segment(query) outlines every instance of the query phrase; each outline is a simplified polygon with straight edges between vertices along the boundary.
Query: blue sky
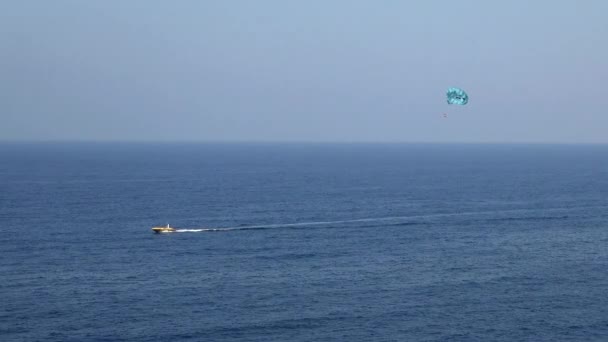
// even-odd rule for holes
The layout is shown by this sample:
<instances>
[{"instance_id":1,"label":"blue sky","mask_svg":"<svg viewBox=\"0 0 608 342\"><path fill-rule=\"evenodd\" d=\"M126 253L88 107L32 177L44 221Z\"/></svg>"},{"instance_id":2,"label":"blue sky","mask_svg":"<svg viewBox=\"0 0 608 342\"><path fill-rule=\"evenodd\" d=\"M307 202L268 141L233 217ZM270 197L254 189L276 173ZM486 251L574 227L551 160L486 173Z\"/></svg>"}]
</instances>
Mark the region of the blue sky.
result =
<instances>
[{"instance_id":1,"label":"blue sky","mask_svg":"<svg viewBox=\"0 0 608 342\"><path fill-rule=\"evenodd\" d=\"M349 1L333 0L187 1L118 0L96 1L21 1L2 1L0 9L0 140L224 141L521 142L608 143L608 97L604 88L608 78L608 1L521 0L505 1ZM444 91L451 86L466 88L471 100L466 107L447 106Z\"/></svg>"}]
</instances>

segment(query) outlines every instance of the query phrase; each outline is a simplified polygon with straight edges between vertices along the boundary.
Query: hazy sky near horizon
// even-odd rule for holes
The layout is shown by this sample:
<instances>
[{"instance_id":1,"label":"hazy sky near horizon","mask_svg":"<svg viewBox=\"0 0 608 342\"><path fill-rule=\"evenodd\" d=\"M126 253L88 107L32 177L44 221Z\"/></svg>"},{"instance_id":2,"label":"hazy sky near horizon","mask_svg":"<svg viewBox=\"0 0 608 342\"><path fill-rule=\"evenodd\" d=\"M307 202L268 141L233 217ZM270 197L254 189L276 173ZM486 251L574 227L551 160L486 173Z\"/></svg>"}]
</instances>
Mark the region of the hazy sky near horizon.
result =
<instances>
[{"instance_id":1,"label":"hazy sky near horizon","mask_svg":"<svg viewBox=\"0 0 608 342\"><path fill-rule=\"evenodd\" d=\"M143 0L67 1L4 0L0 6L0 140L90 140L311 141L490 142L608 143L608 19L608 0L425 1L289 0L230 1L196 0L164 1ZM444 92L449 85L465 88L471 97L467 107L447 106Z\"/></svg>"}]
</instances>

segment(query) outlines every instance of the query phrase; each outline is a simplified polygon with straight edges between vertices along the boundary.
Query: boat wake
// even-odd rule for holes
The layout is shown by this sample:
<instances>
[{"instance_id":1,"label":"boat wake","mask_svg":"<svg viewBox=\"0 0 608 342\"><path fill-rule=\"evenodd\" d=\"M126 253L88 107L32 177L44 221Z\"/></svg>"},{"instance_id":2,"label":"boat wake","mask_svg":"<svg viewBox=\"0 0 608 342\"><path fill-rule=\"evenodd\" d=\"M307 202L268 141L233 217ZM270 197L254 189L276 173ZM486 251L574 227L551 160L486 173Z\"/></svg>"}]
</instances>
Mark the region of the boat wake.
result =
<instances>
[{"instance_id":1,"label":"boat wake","mask_svg":"<svg viewBox=\"0 0 608 342\"><path fill-rule=\"evenodd\" d=\"M338 225L346 225L354 223L367 223L366 227L371 226L375 226L374 223L380 223L395 226L423 224L428 224L437 219L448 218L468 218L477 216L477 219L488 221L548 220L563 219L567 219L572 210L592 209L597 207L571 207L565 208L520 209L493 210L487 211L476 211L453 213L443 213L401 216L382 217L341 220L314 221L310 222L283 223L245 226L229 227L176 229L174 232L180 233L197 232L220 232L244 230L292 228L321 226ZM603 205L601 208L606 209Z\"/></svg>"},{"instance_id":2,"label":"boat wake","mask_svg":"<svg viewBox=\"0 0 608 342\"><path fill-rule=\"evenodd\" d=\"M198 232L204 232L217 231L221 231L234 230L231 228L201 228L199 229L176 229L176 233Z\"/></svg>"}]
</instances>

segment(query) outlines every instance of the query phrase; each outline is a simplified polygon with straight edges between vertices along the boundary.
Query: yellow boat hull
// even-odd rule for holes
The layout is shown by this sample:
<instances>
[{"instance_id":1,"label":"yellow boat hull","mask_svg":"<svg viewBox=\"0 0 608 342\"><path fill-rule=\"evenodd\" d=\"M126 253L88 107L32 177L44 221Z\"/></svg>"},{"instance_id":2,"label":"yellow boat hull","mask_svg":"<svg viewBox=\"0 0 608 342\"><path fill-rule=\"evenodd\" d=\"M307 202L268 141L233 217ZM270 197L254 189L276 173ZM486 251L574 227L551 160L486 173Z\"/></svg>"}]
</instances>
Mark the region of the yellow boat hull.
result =
<instances>
[{"instance_id":1,"label":"yellow boat hull","mask_svg":"<svg viewBox=\"0 0 608 342\"><path fill-rule=\"evenodd\" d=\"M166 233L175 232L176 230L175 228L167 227L153 227L152 230L155 233Z\"/></svg>"}]
</instances>

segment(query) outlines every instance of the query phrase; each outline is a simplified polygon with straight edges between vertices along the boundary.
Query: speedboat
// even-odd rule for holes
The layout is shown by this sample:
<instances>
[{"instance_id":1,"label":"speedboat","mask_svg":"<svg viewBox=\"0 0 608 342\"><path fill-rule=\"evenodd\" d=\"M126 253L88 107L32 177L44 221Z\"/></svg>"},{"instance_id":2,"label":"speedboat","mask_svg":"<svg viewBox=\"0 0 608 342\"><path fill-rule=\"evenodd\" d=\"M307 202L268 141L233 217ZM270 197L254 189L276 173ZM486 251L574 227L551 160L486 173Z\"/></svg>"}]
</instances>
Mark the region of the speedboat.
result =
<instances>
[{"instance_id":1,"label":"speedboat","mask_svg":"<svg viewBox=\"0 0 608 342\"><path fill-rule=\"evenodd\" d=\"M152 230L155 233L165 233L176 232L176 229L169 226L169 224L168 223L166 227L153 227Z\"/></svg>"}]
</instances>

